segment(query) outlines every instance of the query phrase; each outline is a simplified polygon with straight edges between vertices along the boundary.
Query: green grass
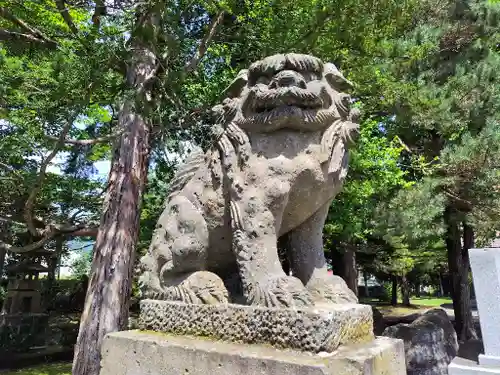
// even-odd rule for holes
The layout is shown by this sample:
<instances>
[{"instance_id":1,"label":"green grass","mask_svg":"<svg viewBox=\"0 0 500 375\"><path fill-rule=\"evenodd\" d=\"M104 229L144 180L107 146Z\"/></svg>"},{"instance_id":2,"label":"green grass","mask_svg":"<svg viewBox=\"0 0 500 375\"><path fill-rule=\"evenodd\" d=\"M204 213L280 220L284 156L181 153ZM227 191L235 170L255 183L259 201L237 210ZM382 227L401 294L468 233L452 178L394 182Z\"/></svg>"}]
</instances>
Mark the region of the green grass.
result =
<instances>
[{"instance_id":1,"label":"green grass","mask_svg":"<svg viewBox=\"0 0 500 375\"><path fill-rule=\"evenodd\" d=\"M57 363L47 364L10 371L4 372L0 371L0 375L71 375L71 363L65 362L59 362Z\"/></svg>"},{"instance_id":2,"label":"green grass","mask_svg":"<svg viewBox=\"0 0 500 375\"><path fill-rule=\"evenodd\" d=\"M385 316L404 316L413 314L418 313L422 313L434 307L439 307L444 304L451 304L452 302L451 298L446 298L412 297L410 300L412 306L402 306L401 304L402 300L398 300L398 306L393 306L386 302L381 302L377 299L369 298L362 298L360 302L366 304L376 306L379 311Z\"/></svg>"},{"instance_id":3,"label":"green grass","mask_svg":"<svg viewBox=\"0 0 500 375\"><path fill-rule=\"evenodd\" d=\"M425 299L424 297L420 298L414 297L410 300L412 304L413 304L421 306L438 307L444 304L452 304L452 300L449 298L430 298L426 297Z\"/></svg>"}]
</instances>

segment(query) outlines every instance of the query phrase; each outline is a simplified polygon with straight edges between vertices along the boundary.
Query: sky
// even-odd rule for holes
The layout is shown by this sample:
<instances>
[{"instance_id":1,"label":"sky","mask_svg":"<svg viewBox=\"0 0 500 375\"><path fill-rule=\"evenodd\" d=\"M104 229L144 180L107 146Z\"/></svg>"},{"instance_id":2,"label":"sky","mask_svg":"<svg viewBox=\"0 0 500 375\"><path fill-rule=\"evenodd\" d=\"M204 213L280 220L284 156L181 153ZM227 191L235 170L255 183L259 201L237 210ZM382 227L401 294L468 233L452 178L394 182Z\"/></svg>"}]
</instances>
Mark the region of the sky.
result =
<instances>
[{"instance_id":1,"label":"sky","mask_svg":"<svg viewBox=\"0 0 500 375\"><path fill-rule=\"evenodd\" d=\"M66 277L72 274L70 266L75 260L81 256L83 252L88 252L92 250L93 242L69 241L68 244L70 251L61 261L61 266L60 273L61 277ZM60 174L61 170L59 166L64 163L68 154L66 153L59 153L48 167L46 172ZM92 178L107 178L110 168L110 161L99 161L93 164L98 172ZM81 247L85 245L89 245L83 248Z\"/></svg>"}]
</instances>

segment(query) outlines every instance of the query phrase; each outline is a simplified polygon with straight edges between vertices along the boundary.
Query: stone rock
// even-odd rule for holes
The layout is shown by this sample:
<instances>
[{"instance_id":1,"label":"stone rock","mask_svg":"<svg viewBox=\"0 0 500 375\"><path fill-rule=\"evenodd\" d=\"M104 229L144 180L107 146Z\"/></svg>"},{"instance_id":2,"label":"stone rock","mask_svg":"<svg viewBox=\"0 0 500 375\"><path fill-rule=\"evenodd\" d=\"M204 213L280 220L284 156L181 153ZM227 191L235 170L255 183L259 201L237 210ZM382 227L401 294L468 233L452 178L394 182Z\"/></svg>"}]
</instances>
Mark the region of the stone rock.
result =
<instances>
[{"instance_id":1,"label":"stone rock","mask_svg":"<svg viewBox=\"0 0 500 375\"><path fill-rule=\"evenodd\" d=\"M448 365L457 354L458 348L457 336L452 324L446 312L441 309L434 309L427 312L410 324L399 324L389 327L384 331L383 336L398 338L404 341L407 371L408 375L448 375Z\"/></svg>"},{"instance_id":2,"label":"stone rock","mask_svg":"<svg viewBox=\"0 0 500 375\"><path fill-rule=\"evenodd\" d=\"M373 324L373 331L375 336L379 336L383 333L387 326L385 319L383 315L376 307L372 306Z\"/></svg>"},{"instance_id":3,"label":"stone rock","mask_svg":"<svg viewBox=\"0 0 500 375\"><path fill-rule=\"evenodd\" d=\"M278 348L299 350L313 352L332 352L342 345L372 341L374 337L372 330L372 314L370 306L355 304L328 305L306 309L272 309L264 307L227 304L223 305L187 304L180 302L149 300L142 300L139 328L143 330L190 336L207 337L217 340L250 344L268 344Z\"/></svg>"},{"instance_id":4,"label":"stone rock","mask_svg":"<svg viewBox=\"0 0 500 375\"><path fill-rule=\"evenodd\" d=\"M205 375L209 374L224 375L343 375L405 375L403 343L399 340L384 338L378 338L367 343L341 348L334 355L315 354L285 350L280 350L266 346L219 342L203 339L133 331L124 331L110 334L106 336L103 343L100 375Z\"/></svg>"},{"instance_id":5,"label":"stone rock","mask_svg":"<svg viewBox=\"0 0 500 375\"><path fill-rule=\"evenodd\" d=\"M340 277L329 275L323 249L322 230L332 201L342 188L348 169L349 147L358 127L359 110L351 108L350 96L345 92L352 86L334 65L312 56L290 53L266 57L240 72L226 92L227 98L213 109L219 120L214 130L217 141L205 154L201 149L195 150L178 171L170 184L171 188L147 253L141 260L142 270L140 285L143 298L203 304L215 304L241 301L245 304L272 307L304 307L326 302L341 303L357 303L357 297ZM278 255L278 239L290 261L292 276L284 273Z\"/></svg>"}]
</instances>

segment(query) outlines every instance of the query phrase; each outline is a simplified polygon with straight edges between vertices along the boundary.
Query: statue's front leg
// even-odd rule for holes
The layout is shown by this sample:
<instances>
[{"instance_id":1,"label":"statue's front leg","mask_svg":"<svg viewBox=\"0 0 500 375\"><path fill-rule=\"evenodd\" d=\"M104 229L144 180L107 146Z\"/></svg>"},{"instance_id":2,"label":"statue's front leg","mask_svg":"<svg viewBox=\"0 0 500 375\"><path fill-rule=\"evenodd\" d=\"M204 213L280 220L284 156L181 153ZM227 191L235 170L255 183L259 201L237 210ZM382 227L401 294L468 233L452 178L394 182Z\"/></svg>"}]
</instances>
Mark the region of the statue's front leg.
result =
<instances>
[{"instance_id":1,"label":"statue's front leg","mask_svg":"<svg viewBox=\"0 0 500 375\"><path fill-rule=\"evenodd\" d=\"M336 303L357 303L358 300L354 292L350 290L344 280L338 276L329 274L323 248L323 228L328 212L330 202L328 202L302 224L287 234L285 241L290 252L292 267L292 273L302 281L309 291L316 302L326 301Z\"/></svg>"},{"instance_id":2,"label":"statue's front leg","mask_svg":"<svg viewBox=\"0 0 500 375\"><path fill-rule=\"evenodd\" d=\"M233 219L233 250L236 256L242 285L244 298L248 304L275 307L301 307L313 304L310 294L298 278L286 275L283 270L278 256L275 213L271 212L264 204L264 200L248 194L237 203L233 202L231 208L231 215Z\"/></svg>"}]
</instances>

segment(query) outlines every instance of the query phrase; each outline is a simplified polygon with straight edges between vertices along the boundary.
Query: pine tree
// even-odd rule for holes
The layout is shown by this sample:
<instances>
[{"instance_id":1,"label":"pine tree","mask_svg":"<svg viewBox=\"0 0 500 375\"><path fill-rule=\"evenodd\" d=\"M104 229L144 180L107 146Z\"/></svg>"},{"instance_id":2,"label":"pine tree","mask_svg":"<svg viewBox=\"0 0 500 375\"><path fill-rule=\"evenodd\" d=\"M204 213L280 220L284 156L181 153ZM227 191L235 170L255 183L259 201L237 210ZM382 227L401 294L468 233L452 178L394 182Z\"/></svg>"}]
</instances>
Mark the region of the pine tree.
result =
<instances>
[{"instance_id":1,"label":"pine tree","mask_svg":"<svg viewBox=\"0 0 500 375\"><path fill-rule=\"evenodd\" d=\"M393 84L387 85L384 97L387 105L396 115L393 123L388 127L389 131L398 135L408 147L408 158L421 163L417 173L423 178L413 188L421 191L419 200L401 200L398 209L407 211L407 216L430 217L425 213L432 209L434 220L443 224L449 269L452 278L454 309L459 339L464 340L476 337L473 325L470 304L469 269L468 249L475 245L475 237L486 243L498 227L500 196L496 187L500 169L500 78L497 73L500 69L499 27L500 15L500 3L483 0L454 0L445 2L428 0L426 14L412 31L403 36L394 46L392 63L384 68L393 75ZM434 199L434 205L429 204Z\"/></svg>"}]
</instances>

